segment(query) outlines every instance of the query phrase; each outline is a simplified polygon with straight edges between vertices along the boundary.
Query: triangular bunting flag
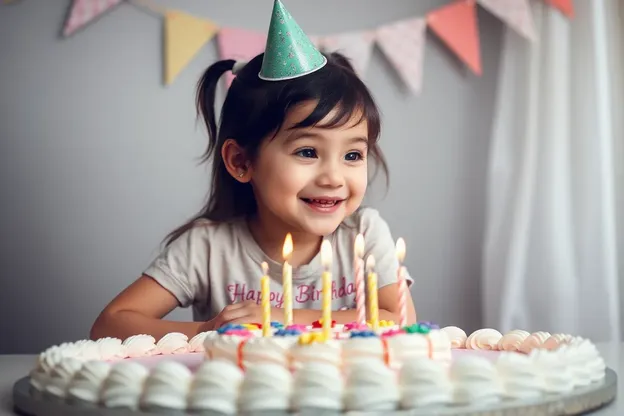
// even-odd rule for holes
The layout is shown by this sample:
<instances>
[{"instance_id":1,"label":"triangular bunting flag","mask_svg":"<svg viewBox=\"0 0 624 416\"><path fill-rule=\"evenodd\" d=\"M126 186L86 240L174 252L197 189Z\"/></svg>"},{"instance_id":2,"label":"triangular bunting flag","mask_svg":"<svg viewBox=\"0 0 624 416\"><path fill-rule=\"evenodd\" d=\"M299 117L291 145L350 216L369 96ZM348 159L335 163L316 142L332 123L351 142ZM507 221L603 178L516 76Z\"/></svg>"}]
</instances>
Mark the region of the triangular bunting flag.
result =
<instances>
[{"instance_id":1,"label":"triangular bunting flag","mask_svg":"<svg viewBox=\"0 0 624 416\"><path fill-rule=\"evenodd\" d=\"M190 62L197 54L202 47L213 38L219 29L217 25L211 21L204 19L179 11L168 10L165 14L164 47L165 63L164 72L165 84L169 85Z\"/></svg>"},{"instance_id":2,"label":"triangular bunting flag","mask_svg":"<svg viewBox=\"0 0 624 416\"><path fill-rule=\"evenodd\" d=\"M264 51L267 39L267 35L262 33L242 29L223 27L219 32L217 39L220 59L232 59L240 61L248 61ZM234 77L229 71L226 75L226 85L229 87Z\"/></svg>"},{"instance_id":3,"label":"triangular bunting flag","mask_svg":"<svg viewBox=\"0 0 624 416\"><path fill-rule=\"evenodd\" d=\"M403 80L414 93L419 93L422 85L422 78L426 28L426 20L422 18L416 18L398 22L380 27L377 31L377 44L394 67Z\"/></svg>"},{"instance_id":4,"label":"triangular bunting flag","mask_svg":"<svg viewBox=\"0 0 624 416\"><path fill-rule=\"evenodd\" d=\"M478 0L479 3L486 9L501 20L507 25L516 31L520 35L530 40L536 40L536 33L530 6L529 0Z\"/></svg>"},{"instance_id":5,"label":"triangular bunting flag","mask_svg":"<svg viewBox=\"0 0 624 416\"><path fill-rule=\"evenodd\" d=\"M573 0L546 0L546 3L560 10L564 14L570 18L574 18L575 14L574 6L573 4Z\"/></svg>"},{"instance_id":6,"label":"triangular bunting flag","mask_svg":"<svg viewBox=\"0 0 624 416\"><path fill-rule=\"evenodd\" d=\"M359 32L345 33L312 39L317 41L322 50L326 52L340 52L350 59L355 70L360 78L364 78L367 69L371 58L373 43L375 39L375 33L370 31Z\"/></svg>"},{"instance_id":7,"label":"triangular bunting flag","mask_svg":"<svg viewBox=\"0 0 624 416\"><path fill-rule=\"evenodd\" d=\"M71 35L94 20L122 2L124 0L73 0L63 29L63 35L67 36Z\"/></svg>"},{"instance_id":8,"label":"triangular bunting flag","mask_svg":"<svg viewBox=\"0 0 624 416\"><path fill-rule=\"evenodd\" d=\"M475 0L461 0L438 9L430 13L427 17L428 25L436 34L472 71L478 75L482 74L480 51L480 44L477 21L476 8Z\"/></svg>"}]
</instances>

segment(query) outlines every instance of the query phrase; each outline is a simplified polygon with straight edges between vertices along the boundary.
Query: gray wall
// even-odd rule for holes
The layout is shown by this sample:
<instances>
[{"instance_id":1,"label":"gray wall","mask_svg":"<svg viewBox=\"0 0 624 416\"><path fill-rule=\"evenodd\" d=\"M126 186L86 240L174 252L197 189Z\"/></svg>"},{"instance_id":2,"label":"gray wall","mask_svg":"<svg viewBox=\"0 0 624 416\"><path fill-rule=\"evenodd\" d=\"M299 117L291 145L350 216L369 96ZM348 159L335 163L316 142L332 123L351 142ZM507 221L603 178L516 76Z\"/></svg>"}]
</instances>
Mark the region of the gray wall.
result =
<instances>
[{"instance_id":1,"label":"gray wall","mask_svg":"<svg viewBox=\"0 0 624 416\"><path fill-rule=\"evenodd\" d=\"M72 38L63 40L58 36L69 0L30 0L0 7L0 314L0 353L37 352L54 343L87 337L91 323L109 300L135 278L158 251L162 236L196 211L202 203L209 181L206 167L195 164L206 142L202 127L196 124L193 103L195 84L202 69L216 59L216 41L210 43L172 86L161 87L161 20L125 4ZM479 10L484 76L475 78L430 34L427 42L424 89L420 97L409 96L380 51L376 49L366 78L385 115L382 145L391 167L391 186L387 194L377 186L370 201L382 211L397 236L404 236L408 244L407 264L417 281L412 291L420 318L475 329L480 325L480 249L484 211L484 182L502 26L493 16ZM289 0L286 5L308 33L323 34L367 28L408 16L419 16L449 0L396 0L384 3L374 0ZM208 17L219 23L266 31L272 1L160 0L163 4ZM171 313L174 319L190 319L188 309Z\"/></svg>"}]
</instances>

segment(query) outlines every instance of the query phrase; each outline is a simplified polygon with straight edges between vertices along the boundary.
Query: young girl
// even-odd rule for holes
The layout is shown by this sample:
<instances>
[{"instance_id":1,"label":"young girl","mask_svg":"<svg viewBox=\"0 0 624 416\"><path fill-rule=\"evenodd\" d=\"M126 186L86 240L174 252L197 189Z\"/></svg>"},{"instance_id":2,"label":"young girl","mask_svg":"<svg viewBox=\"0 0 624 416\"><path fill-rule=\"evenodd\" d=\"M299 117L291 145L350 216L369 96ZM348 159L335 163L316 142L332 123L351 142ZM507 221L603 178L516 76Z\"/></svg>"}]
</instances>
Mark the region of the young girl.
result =
<instances>
[{"instance_id":1,"label":"young girl","mask_svg":"<svg viewBox=\"0 0 624 416\"><path fill-rule=\"evenodd\" d=\"M181 332L191 337L200 332L217 329L226 324L262 322L260 298L261 262L268 262L271 281L271 320L283 321L283 297L282 284L283 250L286 234L291 234L295 246L289 261L293 268L293 323L309 324L321 318L321 276L323 268L319 251L323 238L332 245L332 319L342 323L356 321L353 259L355 234L361 232L365 239L365 257L374 256L378 278L379 319L399 322L396 283L398 263L395 252L395 242L386 223L374 209L360 207L367 187L369 157L387 169L377 143L380 132L379 111L370 93L343 55L324 55L325 65L313 72L279 81L268 81L259 76L263 68L263 54L241 67L232 60L219 61L206 70L198 86L197 104L208 130L209 143L205 158L212 157L212 186L207 204L196 217L169 234L164 250L139 278L114 299L101 313L92 327L92 339L110 336L123 339L139 333L150 334L157 339L170 332ZM224 73L234 69L236 74L223 104L219 126L215 119L214 101L218 82ZM175 322L161 319L175 308L192 306L194 322ZM407 296L408 323L416 322L416 316L411 297Z\"/></svg>"}]
</instances>

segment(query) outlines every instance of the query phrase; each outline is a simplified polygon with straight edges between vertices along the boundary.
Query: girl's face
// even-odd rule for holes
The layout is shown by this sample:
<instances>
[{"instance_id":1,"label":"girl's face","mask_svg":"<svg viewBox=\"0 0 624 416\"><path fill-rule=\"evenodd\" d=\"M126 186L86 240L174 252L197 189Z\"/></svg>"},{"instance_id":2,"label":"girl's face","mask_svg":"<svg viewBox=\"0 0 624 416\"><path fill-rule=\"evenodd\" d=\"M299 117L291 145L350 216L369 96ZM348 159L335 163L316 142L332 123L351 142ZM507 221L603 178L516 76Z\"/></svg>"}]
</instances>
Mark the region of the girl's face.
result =
<instances>
[{"instance_id":1,"label":"girl's face","mask_svg":"<svg viewBox=\"0 0 624 416\"><path fill-rule=\"evenodd\" d=\"M367 163L367 122L356 117L342 126L329 128L313 127L293 129L289 128L308 117L316 103L305 103L290 111L283 126L274 139L265 140L252 167L251 181L258 204L258 213L264 226L276 227L275 231L302 232L318 236L325 236L335 231L342 221L359 207L365 194L368 180ZM319 123L320 127L334 116L332 112Z\"/></svg>"}]
</instances>

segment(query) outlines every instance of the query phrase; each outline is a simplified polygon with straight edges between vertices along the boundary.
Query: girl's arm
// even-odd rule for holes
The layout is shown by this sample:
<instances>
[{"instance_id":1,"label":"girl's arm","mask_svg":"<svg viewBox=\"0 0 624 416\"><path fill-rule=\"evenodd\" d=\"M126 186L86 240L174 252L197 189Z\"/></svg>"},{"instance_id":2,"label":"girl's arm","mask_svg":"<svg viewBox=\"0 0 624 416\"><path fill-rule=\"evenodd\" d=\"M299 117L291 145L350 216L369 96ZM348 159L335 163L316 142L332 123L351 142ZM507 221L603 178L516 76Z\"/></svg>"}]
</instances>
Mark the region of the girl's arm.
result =
<instances>
[{"instance_id":1,"label":"girl's arm","mask_svg":"<svg viewBox=\"0 0 624 416\"><path fill-rule=\"evenodd\" d=\"M123 291L108 304L95 321L91 329L90 338L94 340L105 337L115 337L123 340L133 335L140 334L152 335L157 341L169 332L180 332L185 334L190 338L197 334L204 323L200 322L178 322L161 319L178 306L178 301L171 293L147 275L143 275Z\"/></svg>"},{"instance_id":2,"label":"girl's arm","mask_svg":"<svg viewBox=\"0 0 624 416\"><path fill-rule=\"evenodd\" d=\"M398 284L390 284L378 289L379 320L394 321L395 324L399 324L400 313L397 294L398 294ZM293 310L293 317L296 324L308 324L322 318L322 313L320 310L300 309ZM332 311L332 320L342 324L353 322L357 320L357 310L352 309L341 311ZM416 323L416 313L412 298L409 294L406 298L407 324L410 325ZM367 304L367 321L370 316Z\"/></svg>"}]
</instances>

